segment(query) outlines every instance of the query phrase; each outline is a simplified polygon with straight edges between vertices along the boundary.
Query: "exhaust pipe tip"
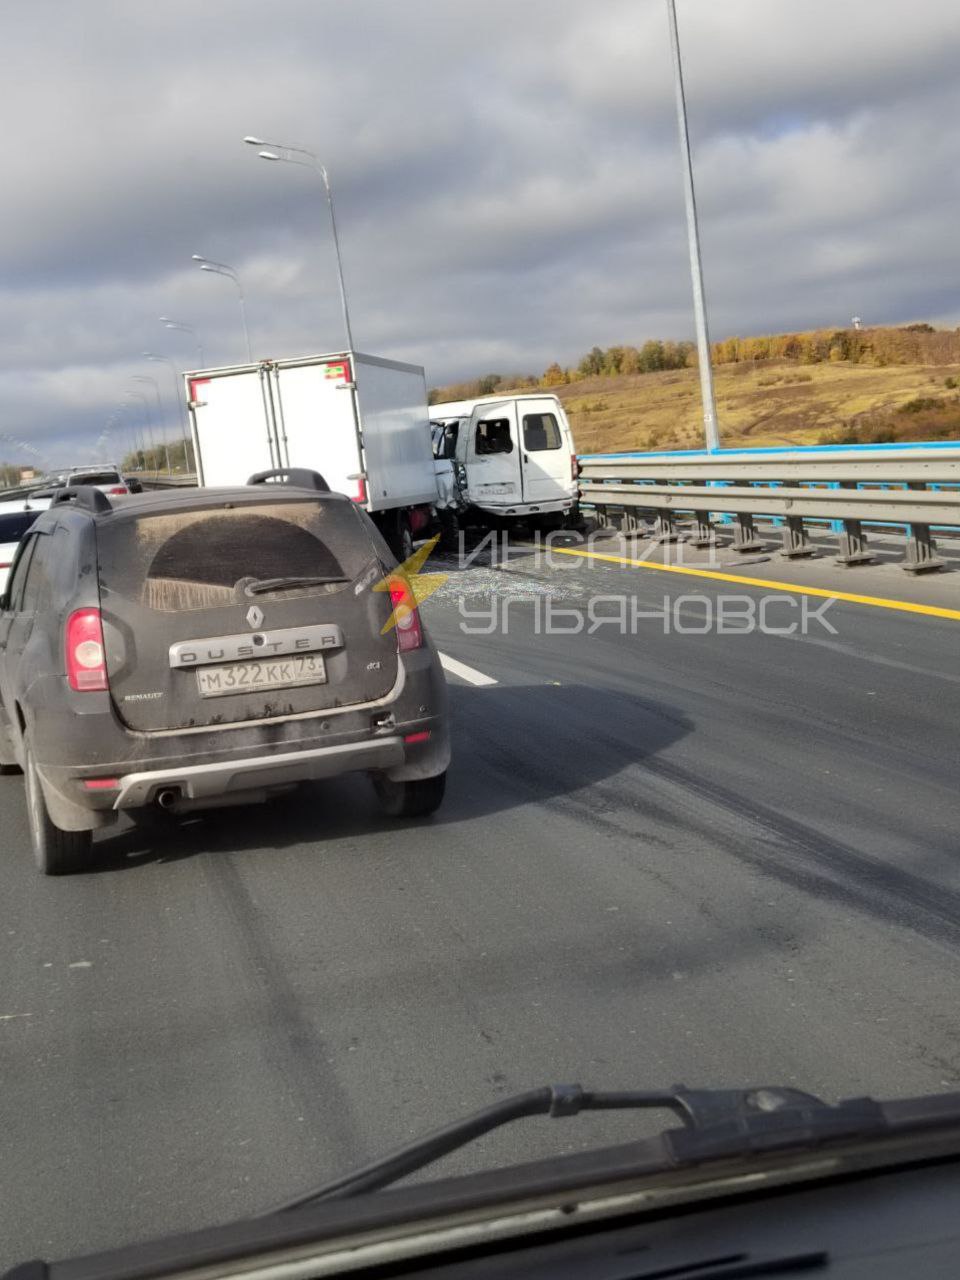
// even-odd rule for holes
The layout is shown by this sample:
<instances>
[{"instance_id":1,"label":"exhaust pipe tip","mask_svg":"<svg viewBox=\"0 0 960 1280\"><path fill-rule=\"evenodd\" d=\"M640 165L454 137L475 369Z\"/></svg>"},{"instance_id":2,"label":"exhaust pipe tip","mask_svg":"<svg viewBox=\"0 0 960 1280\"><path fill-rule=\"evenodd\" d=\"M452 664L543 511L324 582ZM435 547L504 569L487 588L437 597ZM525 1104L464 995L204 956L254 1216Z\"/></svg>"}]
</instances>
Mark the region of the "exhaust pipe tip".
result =
<instances>
[{"instance_id":1,"label":"exhaust pipe tip","mask_svg":"<svg viewBox=\"0 0 960 1280\"><path fill-rule=\"evenodd\" d=\"M164 788L157 793L156 800L157 805L163 809L169 809L173 807L180 797L179 790L174 788Z\"/></svg>"}]
</instances>

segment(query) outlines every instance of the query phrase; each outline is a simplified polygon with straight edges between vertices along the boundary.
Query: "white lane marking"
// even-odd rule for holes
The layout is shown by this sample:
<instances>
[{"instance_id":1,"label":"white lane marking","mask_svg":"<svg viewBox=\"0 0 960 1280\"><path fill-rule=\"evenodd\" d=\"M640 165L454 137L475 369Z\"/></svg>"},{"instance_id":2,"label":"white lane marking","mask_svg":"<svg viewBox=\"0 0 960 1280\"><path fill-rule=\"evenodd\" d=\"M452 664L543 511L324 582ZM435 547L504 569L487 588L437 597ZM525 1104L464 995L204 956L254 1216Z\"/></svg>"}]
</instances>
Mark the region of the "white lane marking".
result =
<instances>
[{"instance_id":1,"label":"white lane marking","mask_svg":"<svg viewBox=\"0 0 960 1280\"><path fill-rule=\"evenodd\" d=\"M444 653L439 654L442 667L447 671L460 677L475 686L488 686L498 684L497 680L464 664Z\"/></svg>"}]
</instances>

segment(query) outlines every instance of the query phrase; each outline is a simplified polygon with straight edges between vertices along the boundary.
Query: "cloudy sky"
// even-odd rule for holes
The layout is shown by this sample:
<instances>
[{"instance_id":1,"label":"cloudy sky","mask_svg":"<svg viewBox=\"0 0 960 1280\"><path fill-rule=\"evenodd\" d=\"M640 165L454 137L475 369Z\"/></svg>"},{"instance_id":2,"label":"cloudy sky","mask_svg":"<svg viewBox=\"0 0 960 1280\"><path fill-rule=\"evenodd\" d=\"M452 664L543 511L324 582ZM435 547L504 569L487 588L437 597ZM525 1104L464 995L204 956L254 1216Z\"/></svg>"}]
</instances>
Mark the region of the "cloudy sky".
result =
<instances>
[{"instance_id":1,"label":"cloudy sky","mask_svg":"<svg viewBox=\"0 0 960 1280\"><path fill-rule=\"evenodd\" d=\"M242 278L255 356L339 350L343 342L329 223L317 177L307 169L261 161L241 140L248 132L313 149L328 166L335 194L357 348L425 365L430 385L485 372L541 371L553 358L569 364L592 346L693 333L665 2L660 0L184 0L12 0L3 6L0 95L5 131L0 223L0 431L57 462L125 452L145 405L134 398L104 443L100 433L126 391L155 393L138 375L157 378L166 426L174 432L174 369L140 355L150 349L182 369L199 363L189 334L162 328L161 314L195 327L210 365L245 357L236 290L230 280L198 271L192 252L232 264ZM868 322L960 322L960 140L960 5L952 0L678 0L712 336L847 323L855 313ZM22 449L0 440L0 458L23 458Z\"/></svg>"}]
</instances>

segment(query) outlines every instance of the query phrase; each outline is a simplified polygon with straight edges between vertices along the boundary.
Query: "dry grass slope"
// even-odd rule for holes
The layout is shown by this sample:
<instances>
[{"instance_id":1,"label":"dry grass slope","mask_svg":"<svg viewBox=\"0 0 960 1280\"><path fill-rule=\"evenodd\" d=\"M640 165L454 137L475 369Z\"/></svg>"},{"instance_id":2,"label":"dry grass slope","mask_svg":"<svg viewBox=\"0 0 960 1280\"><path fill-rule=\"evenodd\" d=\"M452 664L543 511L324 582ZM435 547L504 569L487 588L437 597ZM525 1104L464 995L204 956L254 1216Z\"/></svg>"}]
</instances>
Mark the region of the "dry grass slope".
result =
<instances>
[{"instance_id":1,"label":"dry grass slope","mask_svg":"<svg viewBox=\"0 0 960 1280\"><path fill-rule=\"evenodd\" d=\"M954 385L960 384L960 365L893 365L881 367L843 362L803 365L792 359L720 364L714 374L721 443L725 446L804 445L833 442L909 439L960 439L960 399ZM578 450L583 453L701 447L703 435L698 372L693 368L665 372L589 378L549 388L561 398L571 421Z\"/></svg>"}]
</instances>

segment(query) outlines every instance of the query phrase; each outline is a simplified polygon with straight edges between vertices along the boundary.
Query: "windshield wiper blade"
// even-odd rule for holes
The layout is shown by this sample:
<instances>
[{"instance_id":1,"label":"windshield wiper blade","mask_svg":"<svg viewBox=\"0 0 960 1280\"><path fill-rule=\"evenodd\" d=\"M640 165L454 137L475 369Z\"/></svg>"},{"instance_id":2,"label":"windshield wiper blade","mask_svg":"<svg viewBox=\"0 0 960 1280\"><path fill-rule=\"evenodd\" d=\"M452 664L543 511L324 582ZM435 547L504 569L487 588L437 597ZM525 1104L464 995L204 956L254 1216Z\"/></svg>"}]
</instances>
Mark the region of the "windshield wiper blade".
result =
<instances>
[{"instance_id":1,"label":"windshield wiper blade","mask_svg":"<svg viewBox=\"0 0 960 1280\"><path fill-rule=\"evenodd\" d=\"M257 580L250 583L245 587L245 594L249 596L281 590L304 588L314 586L350 582L350 578L343 576L291 576Z\"/></svg>"},{"instance_id":2,"label":"windshield wiper blade","mask_svg":"<svg viewBox=\"0 0 960 1280\"><path fill-rule=\"evenodd\" d=\"M763 1088L731 1090L690 1090L681 1085L666 1091L594 1092L577 1085L557 1085L544 1087L505 1099L428 1135L271 1211L284 1212L318 1202L379 1190L461 1148L485 1134L521 1118L543 1115L561 1119L588 1110L668 1110L680 1117L685 1127L660 1134L669 1165L797 1145L814 1145L832 1138L871 1135L889 1128L881 1105L866 1097L832 1105L802 1091L789 1088Z\"/></svg>"}]
</instances>

